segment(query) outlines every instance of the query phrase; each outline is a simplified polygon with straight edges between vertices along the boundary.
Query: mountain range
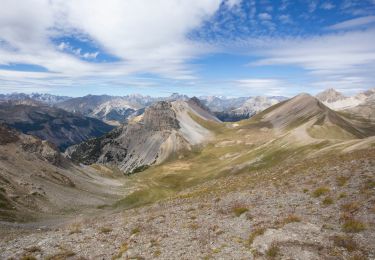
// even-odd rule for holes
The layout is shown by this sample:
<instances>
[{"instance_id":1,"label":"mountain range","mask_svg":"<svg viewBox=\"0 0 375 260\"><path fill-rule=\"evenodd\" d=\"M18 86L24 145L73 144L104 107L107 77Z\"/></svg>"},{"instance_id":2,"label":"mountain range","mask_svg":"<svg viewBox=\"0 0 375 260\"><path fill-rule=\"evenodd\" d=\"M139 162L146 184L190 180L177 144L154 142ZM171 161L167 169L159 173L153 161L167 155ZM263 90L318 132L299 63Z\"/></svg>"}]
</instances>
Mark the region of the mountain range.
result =
<instances>
[{"instance_id":1,"label":"mountain range","mask_svg":"<svg viewBox=\"0 0 375 260\"><path fill-rule=\"evenodd\" d=\"M372 223L375 214L373 210L375 122L372 116L374 107L371 91L360 105L337 111L325 105L346 99L331 90L316 97L303 93L291 98L270 104L268 99L254 98L250 108L258 111L248 119L235 122L223 122L207 107L207 103L197 98L181 98L157 101L143 107L144 111L132 116L116 127L111 126L100 136L84 136L83 140L67 148L63 155L54 145L56 133L81 133L88 127L82 121L94 127L93 122L105 123L97 119L85 117L80 111L70 112L31 100L5 101L1 103L0 148L0 218L6 222L1 222L0 258L34 257L40 259L58 257L69 258L151 258L174 259L176 253L201 258L212 255L219 259L266 258L276 250L281 259L294 259L304 255L308 259L330 258L333 252L341 257L363 256L370 258L374 253L375 232ZM74 104L87 104L79 108L90 113L112 99L122 104L123 100L92 97L99 102L92 105L89 97ZM52 132L54 136L37 135L39 131L46 133ZM269 106L260 112L262 105Z\"/></svg>"},{"instance_id":2,"label":"mountain range","mask_svg":"<svg viewBox=\"0 0 375 260\"><path fill-rule=\"evenodd\" d=\"M316 97L326 105L332 109L335 110L340 110L349 109L359 105L365 102L369 98L375 95L375 87L374 89L370 89L353 96L348 96L350 97L345 96L341 93L334 89L331 88L317 94Z\"/></svg>"},{"instance_id":3,"label":"mountain range","mask_svg":"<svg viewBox=\"0 0 375 260\"><path fill-rule=\"evenodd\" d=\"M36 136L44 140L47 140L54 144L62 150L69 146L83 141L90 138L100 136L114 128L113 127L97 119L76 114L54 107L43 104L31 100L15 101L10 101L0 102L0 122L16 129L24 133Z\"/></svg>"},{"instance_id":4,"label":"mountain range","mask_svg":"<svg viewBox=\"0 0 375 260\"><path fill-rule=\"evenodd\" d=\"M70 112L77 113L87 116L99 119L111 125L117 125L128 122L127 120L142 113L146 107L160 101L188 100L189 96L174 93L167 97L153 97L136 94L124 96L94 95L90 95L75 98L69 97L63 97L47 94L41 94L35 93L31 94L13 93L14 94L0 95L0 100L33 100L63 109ZM248 118L254 114L266 108L275 103L286 99L286 97L259 97L244 97L232 98L212 96L201 96L199 98L203 104L209 108L214 113L223 121L236 121Z\"/></svg>"},{"instance_id":5,"label":"mountain range","mask_svg":"<svg viewBox=\"0 0 375 260\"><path fill-rule=\"evenodd\" d=\"M193 98L186 101L181 100L173 101L160 101L146 108L145 112L133 121L126 125L121 126L101 137L87 141L69 148L65 153L74 161L86 164L98 163L114 166L127 173L136 172L149 166L155 164L159 164L167 160L172 156L176 157L180 151L191 151L193 145L197 145L209 141L214 134L203 126L199 121L221 122L216 117L209 112L200 102L197 98Z\"/></svg>"}]
</instances>

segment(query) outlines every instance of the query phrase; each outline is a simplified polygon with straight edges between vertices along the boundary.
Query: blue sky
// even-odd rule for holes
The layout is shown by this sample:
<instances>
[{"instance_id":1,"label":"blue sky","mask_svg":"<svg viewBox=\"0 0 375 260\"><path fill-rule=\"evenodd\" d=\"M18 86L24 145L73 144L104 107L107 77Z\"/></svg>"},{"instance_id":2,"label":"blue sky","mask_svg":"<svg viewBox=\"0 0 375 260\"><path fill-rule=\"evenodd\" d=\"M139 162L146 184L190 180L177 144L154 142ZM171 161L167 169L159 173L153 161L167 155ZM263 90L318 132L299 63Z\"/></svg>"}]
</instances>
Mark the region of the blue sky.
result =
<instances>
[{"instance_id":1,"label":"blue sky","mask_svg":"<svg viewBox=\"0 0 375 260\"><path fill-rule=\"evenodd\" d=\"M279 95L292 96L301 92L315 93L333 87L349 95L375 86L375 0L281 0L277 1L263 0L156 0L152 1L140 0L50 0L0 0L0 93L19 92L42 92L61 95L80 96L88 94L102 94L123 95L134 93L163 96L176 92L192 95L246 96L253 95Z\"/></svg>"}]
</instances>

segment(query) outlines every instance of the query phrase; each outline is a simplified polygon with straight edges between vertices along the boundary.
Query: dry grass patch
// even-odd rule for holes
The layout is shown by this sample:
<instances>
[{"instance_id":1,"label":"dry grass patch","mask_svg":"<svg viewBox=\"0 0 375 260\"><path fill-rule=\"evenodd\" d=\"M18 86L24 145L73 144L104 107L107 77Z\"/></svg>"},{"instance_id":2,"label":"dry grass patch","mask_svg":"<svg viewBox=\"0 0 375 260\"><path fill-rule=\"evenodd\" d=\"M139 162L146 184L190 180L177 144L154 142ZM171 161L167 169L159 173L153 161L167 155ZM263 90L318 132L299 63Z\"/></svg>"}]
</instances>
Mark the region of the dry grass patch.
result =
<instances>
[{"instance_id":1,"label":"dry grass patch","mask_svg":"<svg viewBox=\"0 0 375 260\"><path fill-rule=\"evenodd\" d=\"M333 236L332 239L334 243L335 246L342 247L346 249L349 252L355 251L359 248L357 243L354 241L352 237L345 235L335 235L337 236Z\"/></svg>"},{"instance_id":2,"label":"dry grass patch","mask_svg":"<svg viewBox=\"0 0 375 260\"><path fill-rule=\"evenodd\" d=\"M356 201L351 202L347 203L346 203L341 206L341 208L344 212L353 213L359 210L360 208L360 203Z\"/></svg>"},{"instance_id":3,"label":"dry grass patch","mask_svg":"<svg viewBox=\"0 0 375 260\"><path fill-rule=\"evenodd\" d=\"M81 229L82 225L79 223L73 223L75 224L71 224L69 228L69 234L72 234L81 233Z\"/></svg>"},{"instance_id":4,"label":"dry grass patch","mask_svg":"<svg viewBox=\"0 0 375 260\"><path fill-rule=\"evenodd\" d=\"M33 246L29 247L24 249L24 250L29 253L41 252L42 251L40 247L36 246Z\"/></svg>"},{"instance_id":5,"label":"dry grass patch","mask_svg":"<svg viewBox=\"0 0 375 260\"><path fill-rule=\"evenodd\" d=\"M25 255L21 257L20 260L37 260L37 258L31 255Z\"/></svg>"},{"instance_id":6,"label":"dry grass patch","mask_svg":"<svg viewBox=\"0 0 375 260\"><path fill-rule=\"evenodd\" d=\"M312 194L312 196L316 198L326 194L331 190L328 187L324 186L322 187L320 187L315 190Z\"/></svg>"},{"instance_id":7,"label":"dry grass patch","mask_svg":"<svg viewBox=\"0 0 375 260\"><path fill-rule=\"evenodd\" d=\"M136 227L131 230L131 235L137 234L141 232L139 231L141 231L139 227Z\"/></svg>"},{"instance_id":8,"label":"dry grass patch","mask_svg":"<svg viewBox=\"0 0 375 260\"><path fill-rule=\"evenodd\" d=\"M353 218L350 218L345 220L342 226L343 231L351 233L357 233L362 231L366 229L366 227L364 223L360 221Z\"/></svg>"},{"instance_id":9,"label":"dry grass patch","mask_svg":"<svg viewBox=\"0 0 375 260\"><path fill-rule=\"evenodd\" d=\"M108 227L101 227L100 230L101 233L108 233L112 232L112 228Z\"/></svg>"},{"instance_id":10,"label":"dry grass patch","mask_svg":"<svg viewBox=\"0 0 375 260\"><path fill-rule=\"evenodd\" d=\"M156 250L153 254L154 257L159 257L161 255L161 251L160 250Z\"/></svg>"},{"instance_id":11,"label":"dry grass patch","mask_svg":"<svg viewBox=\"0 0 375 260\"><path fill-rule=\"evenodd\" d=\"M112 257L112 260L121 258L124 253L129 249L129 246L127 242L125 242L122 244L121 245L119 249L119 252L115 255Z\"/></svg>"},{"instance_id":12,"label":"dry grass patch","mask_svg":"<svg viewBox=\"0 0 375 260\"><path fill-rule=\"evenodd\" d=\"M365 260L369 259L362 254L362 253L359 253L355 254L348 259L352 260Z\"/></svg>"},{"instance_id":13,"label":"dry grass patch","mask_svg":"<svg viewBox=\"0 0 375 260\"><path fill-rule=\"evenodd\" d=\"M266 256L269 258L276 258L278 255L280 251L280 249L277 245L276 243L272 243L271 245L266 252Z\"/></svg>"},{"instance_id":14,"label":"dry grass patch","mask_svg":"<svg viewBox=\"0 0 375 260\"><path fill-rule=\"evenodd\" d=\"M77 254L72 251L68 250L63 250L65 251L62 251L53 255L50 255L45 258L47 260L64 260L70 257L72 257L76 255Z\"/></svg>"},{"instance_id":15,"label":"dry grass patch","mask_svg":"<svg viewBox=\"0 0 375 260\"><path fill-rule=\"evenodd\" d=\"M293 214L289 214L288 216L280 220L276 221L276 226L277 224L280 228L281 227L287 224L295 222L300 222L301 220L302 219L298 216Z\"/></svg>"},{"instance_id":16,"label":"dry grass patch","mask_svg":"<svg viewBox=\"0 0 375 260\"><path fill-rule=\"evenodd\" d=\"M330 197L328 196L324 198L322 202L324 206L325 204L325 206L332 205L334 203L333 199Z\"/></svg>"},{"instance_id":17,"label":"dry grass patch","mask_svg":"<svg viewBox=\"0 0 375 260\"><path fill-rule=\"evenodd\" d=\"M198 223L192 223L187 226L191 229L194 230L200 229L198 228L200 227Z\"/></svg>"},{"instance_id":18,"label":"dry grass patch","mask_svg":"<svg viewBox=\"0 0 375 260\"><path fill-rule=\"evenodd\" d=\"M343 176L338 176L336 179L337 185L341 187L345 185L349 179L349 177Z\"/></svg>"},{"instance_id":19,"label":"dry grass patch","mask_svg":"<svg viewBox=\"0 0 375 260\"><path fill-rule=\"evenodd\" d=\"M248 241L249 246L250 245L253 243L254 239L258 236L263 235L266 230L266 228L262 227L260 227L255 229L250 233Z\"/></svg>"},{"instance_id":20,"label":"dry grass patch","mask_svg":"<svg viewBox=\"0 0 375 260\"><path fill-rule=\"evenodd\" d=\"M249 209L245 207L241 206L234 206L233 208L232 206L232 211L235 215L237 217L241 216L243 214L248 211L249 211Z\"/></svg>"}]
</instances>

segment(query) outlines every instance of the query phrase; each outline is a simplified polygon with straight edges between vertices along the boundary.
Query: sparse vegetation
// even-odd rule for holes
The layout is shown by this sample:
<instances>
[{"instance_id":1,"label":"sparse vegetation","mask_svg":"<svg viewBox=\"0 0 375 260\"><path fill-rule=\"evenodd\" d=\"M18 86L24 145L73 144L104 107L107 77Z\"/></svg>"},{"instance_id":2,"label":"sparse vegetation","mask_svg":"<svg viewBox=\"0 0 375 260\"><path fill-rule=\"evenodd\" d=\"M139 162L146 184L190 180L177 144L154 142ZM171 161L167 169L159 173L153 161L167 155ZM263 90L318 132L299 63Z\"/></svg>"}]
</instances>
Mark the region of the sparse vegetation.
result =
<instances>
[{"instance_id":1,"label":"sparse vegetation","mask_svg":"<svg viewBox=\"0 0 375 260\"><path fill-rule=\"evenodd\" d=\"M342 205L341 208L344 212L353 213L359 210L360 208L360 203L356 201L352 201L354 202L350 202Z\"/></svg>"},{"instance_id":2,"label":"sparse vegetation","mask_svg":"<svg viewBox=\"0 0 375 260\"><path fill-rule=\"evenodd\" d=\"M253 243L254 239L258 236L263 235L266 230L267 229L263 227L259 227L259 228L254 229L249 236L248 243L250 246Z\"/></svg>"},{"instance_id":3,"label":"sparse vegetation","mask_svg":"<svg viewBox=\"0 0 375 260\"><path fill-rule=\"evenodd\" d=\"M131 230L131 235L137 234L141 232L139 231L141 231L139 227L136 227Z\"/></svg>"},{"instance_id":4,"label":"sparse vegetation","mask_svg":"<svg viewBox=\"0 0 375 260\"><path fill-rule=\"evenodd\" d=\"M338 185L339 186L341 187L345 185L349 179L349 177L343 176L338 176L336 179L336 181Z\"/></svg>"},{"instance_id":5,"label":"sparse vegetation","mask_svg":"<svg viewBox=\"0 0 375 260\"><path fill-rule=\"evenodd\" d=\"M320 187L315 190L312 194L313 197L317 197L316 198L326 194L331 190L328 187L324 186L322 187Z\"/></svg>"},{"instance_id":6,"label":"sparse vegetation","mask_svg":"<svg viewBox=\"0 0 375 260\"><path fill-rule=\"evenodd\" d=\"M189 228L193 230L196 230L200 228L198 227L200 227L198 223L194 222L194 223L189 224Z\"/></svg>"},{"instance_id":7,"label":"sparse vegetation","mask_svg":"<svg viewBox=\"0 0 375 260\"><path fill-rule=\"evenodd\" d=\"M77 254L72 251L68 250L64 250L60 252L53 255L50 255L45 258L45 260L64 260L70 257L72 257L76 255Z\"/></svg>"},{"instance_id":8,"label":"sparse vegetation","mask_svg":"<svg viewBox=\"0 0 375 260\"><path fill-rule=\"evenodd\" d=\"M346 249L346 250L350 252L355 251L358 249L358 244L354 241L352 237L345 235L335 235L337 236L333 236L332 239L334 243L335 246L342 247Z\"/></svg>"},{"instance_id":9,"label":"sparse vegetation","mask_svg":"<svg viewBox=\"0 0 375 260\"><path fill-rule=\"evenodd\" d=\"M108 233L112 232L112 228L108 227L101 227L100 230L101 233Z\"/></svg>"},{"instance_id":10,"label":"sparse vegetation","mask_svg":"<svg viewBox=\"0 0 375 260\"><path fill-rule=\"evenodd\" d=\"M366 229L366 227L364 223L360 221L353 218L345 220L342 226L343 231L347 232L354 233L360 232Z\"/></svg>"},{"instance_id":11,"label":"sparse vegetation","mask_svg":"<svg viewBox=\"0 0 375 260\"><path fill-rule=\"evenodd\" d=\"M327 206L333 204L333 199L332 198L327 196L327 197L324 198L322 202L324 206L325 205Z\"/></svg>"},{"instance_id":12,"label":"sparse vegetation","mask_svg":"<svg viewBox=\"0 0 375 260\"><path fill-rule=\"evenodd\" d=\"M160 250L156 250L153 254L154 257L159 257L161 255L161 251Z\"/></svg>"},{"instance_id":13,"label":"sparse vegetation","mask_svg":"<svg viewBox=\"0 0 375 260\"><path fill-rule=\"evenodd\" d=\"M283 150L277 138L271 145L244 145L245 141L258 142L263 144L271 140L265 138L241 137L248 133L249 122L240 122L235 140L230 140L228 130L223 127L218 134L221 142L232 142L236 145L214 146L218 143L210 143L198 153L151 167L139 174L125 177L131 193L122 201L125 208L143 207L138 209L116 211L107 216L105 211L100 211L98 217L70 226L72 236L68 236L69 227L55 230L62 238L55 241L43 243L43 251L52 252L50 247L66 243L76 252L82 247L89 258L102 257L107 259L113 256L113 259L131 257L158 258L162 253L162 258L173 259L174 247L179 254L184 250L190 255L196 253L196 259L207 255L213 258L230 258L237 259L255 251L254 256L274 258L292 258L295 248L293 242L299 249L326 259L329 250L333 249L336 257L349 257L363 249L363 255L368 254L369 243L363 236L372 236L372 222L368 222L369 231L351 236L350 232L360 232L367 227L357 219L368 221L372 199L365 200L360 191L364 187L372 162L360 153L353 158L346 153L324 154L302 161L303 155L316 150L312 146L296 149L285 144ZM223 155L237 152L239 156L219 160ZM349 181L341 175L353 173ZM219 246L224 240L228 244L227 249ZM244 232L250 232L247 240L243 239ZM356 163L364 158L363 167ZM159 200L164 200L149 206L143 206ZM305 227L304 233L300 232L299 226ZM99 242L99 248L94 248L94 242ZM337 235L342 224L342 231L342 235ZM268 250L264 251L264 244L269 245ZM263 238L266 228L271 228ZM321 205L336 205L325 208ZM337 222L340 213L344 216ZM335 140L328 145L336 145ZM102 203L111 203L104 199ZM332 238L327 244L327 237ZM366 210L360 212L361 206ZM321 226L322 232L317 232Z\"/></svg>"},{"instance_id":14,"label":"sparse vegetation","mask_svg":"<svg viewBox=\"0 0 375 260\"><path fill-rule=\"evenodd\" d=\"M38 259L34 256L30 255L25 255L21 257L20 260L36 260Z\"/></svg>"},{"instance_id":15,"label":"sparse vegetation","mask_svg":"<svg viewBox=\"0 0 375 260\"><path fill-rule=\"evenodd\" d=\"M296 222L300 222L301 220L302 219L298 216L293 214L289 214L288 216L276 222L277 225L279 226L283 226L290 223Z\"/></svg>"},{"instance_id":16,"label":"sparse vegetation","mask_svg":"<svg viewBox=\"0 0 375 260\"><path fill-rule=\"evenodd\" d=\"M235 216L239 217L240 216L249 210L247 207L240 205L234 205L236 206L232 207L232 211L235 215Z\"/></svg>"},{"instance_id":17,"label":"sparse vegetation","mask_svg":"<svg viewBox=\"0 0 375 260\"><path fill-rule=\"evenodd\" d=\"M71 225L70 228L69 234L72 234L81 233L81 226L83 226L79 223L75 223Z\"/></svg>"},{"instance_id":18,"label":"sparse vegetation","mask_svg":"<svg viewBox=\"0 0 375 260\"><path fill-rule=\"evenodd\" d=\"M32 246L27 248L26 247L25 251L30 253L41 252L41 248L38 246Z\"/></svg>"},{"instance_id":19,"label":"sparse vegetation","mask_svg":"<svg viewBox=\"0 0 375 260\"><path fill-rule=\"evenodd\" d=\"M127 250L128 252L129 246L127 242L123 242L125 243L122 243L119 249L119 252L115 255L112 257L112 260L118 259L122 257L123 253L124 254Z\"/></svg>"},{"instance_id":20,"label":"sparse vegetation","mask_svg":"<svg viewBox=\"0 0 375 260\"><path fill-rule=\"evenodd\" d=\"M277 245L276 243L272 243L266 252L266 256L270 258L276 258L279 253L280 249Z\"/></svg>"}]
</instances>

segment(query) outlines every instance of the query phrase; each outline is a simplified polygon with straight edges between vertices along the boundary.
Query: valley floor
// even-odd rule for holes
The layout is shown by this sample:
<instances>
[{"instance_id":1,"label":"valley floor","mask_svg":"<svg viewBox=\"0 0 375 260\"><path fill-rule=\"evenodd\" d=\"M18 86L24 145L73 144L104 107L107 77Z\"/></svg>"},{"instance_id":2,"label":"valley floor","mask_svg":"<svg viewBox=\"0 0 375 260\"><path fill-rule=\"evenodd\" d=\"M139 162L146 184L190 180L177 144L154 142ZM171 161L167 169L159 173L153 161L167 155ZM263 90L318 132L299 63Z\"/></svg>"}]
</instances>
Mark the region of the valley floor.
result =
<instances>
[{"instance_id":1,"label":"valley floor","mask_svg":"<svg viewBox=\"0 0 375 260\"><path fill-rule=\"evenodd\" d=\"M269 258L282 259L375 259L375 147L368 149L322 156L297 162L289 160L267 169L236 174L209 181L178 193L171 198L149 205L127 210L110 211L105 209L100 213L78 216L65 222L52 224L38 229L4 226L0 230L0 259L7 259L84 259L265 259Z\"/></svg>"}]
</instances>

